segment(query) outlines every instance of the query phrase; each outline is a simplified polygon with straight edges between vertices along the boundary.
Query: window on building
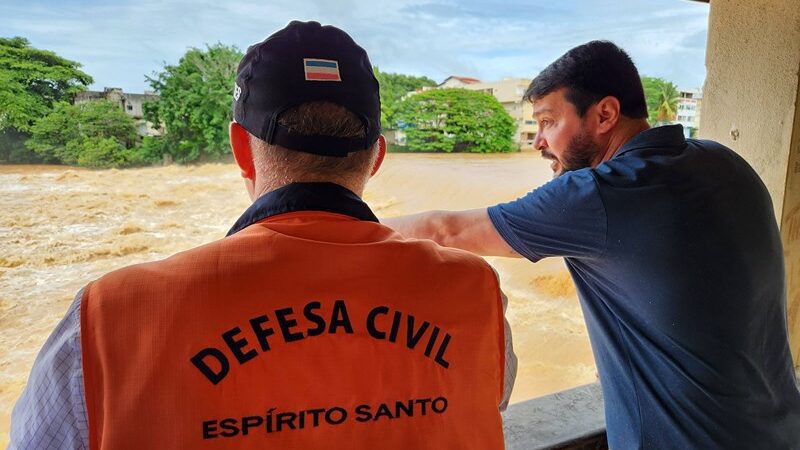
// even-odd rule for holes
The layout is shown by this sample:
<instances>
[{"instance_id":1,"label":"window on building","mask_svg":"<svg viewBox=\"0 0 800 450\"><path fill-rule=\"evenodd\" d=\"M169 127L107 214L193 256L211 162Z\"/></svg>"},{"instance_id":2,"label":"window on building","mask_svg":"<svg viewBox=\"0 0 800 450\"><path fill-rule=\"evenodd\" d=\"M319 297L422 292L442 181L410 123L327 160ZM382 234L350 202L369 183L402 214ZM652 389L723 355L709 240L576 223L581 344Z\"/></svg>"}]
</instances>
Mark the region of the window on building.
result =
<instances>
[{"instance_id":1,"label":"window on building","mask_svg":"<svg viewBox=\"0 0 800 450\"><path fill-rule=\"evenodd\" d=\"M133 110L133 106L129 104L126 106L128 111L132 111Z\"/></svg>"}]
</instances>

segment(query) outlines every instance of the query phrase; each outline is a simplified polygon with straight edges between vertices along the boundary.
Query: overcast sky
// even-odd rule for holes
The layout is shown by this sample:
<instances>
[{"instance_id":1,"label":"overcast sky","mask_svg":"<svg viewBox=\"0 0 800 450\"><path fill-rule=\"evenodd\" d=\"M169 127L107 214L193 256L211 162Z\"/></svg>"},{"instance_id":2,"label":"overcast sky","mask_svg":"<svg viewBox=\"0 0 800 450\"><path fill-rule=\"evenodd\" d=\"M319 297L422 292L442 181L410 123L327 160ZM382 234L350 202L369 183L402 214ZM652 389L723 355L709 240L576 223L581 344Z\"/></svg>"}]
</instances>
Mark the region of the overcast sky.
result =
<instances>
[{"instance_id":1,"label":"overcast sky","mask_svg":"<svg viewBox=\"0 0 800 450\"><path fill-rule=\"evenodd\" d=\"M79 62L95 81L92 90L106 86L121 87L127 92L140 92L149 88L144 77L167 64L175 64L187 49L219 42L244 49L294 20L314 20L343 28L367 51L373 64L383 71L427 76L439 82L450 75L470 76L488 81L509 77L532 78L545 66L573 46L595 39L609 39L628 50L642 74L663 77L683 88L702 88L709 5L685 0L465 0L281 0L277 1L177 0L0 0L0 37L24 36L36 47L53 50L60 55Z\"/></svg>"}]
</instances>

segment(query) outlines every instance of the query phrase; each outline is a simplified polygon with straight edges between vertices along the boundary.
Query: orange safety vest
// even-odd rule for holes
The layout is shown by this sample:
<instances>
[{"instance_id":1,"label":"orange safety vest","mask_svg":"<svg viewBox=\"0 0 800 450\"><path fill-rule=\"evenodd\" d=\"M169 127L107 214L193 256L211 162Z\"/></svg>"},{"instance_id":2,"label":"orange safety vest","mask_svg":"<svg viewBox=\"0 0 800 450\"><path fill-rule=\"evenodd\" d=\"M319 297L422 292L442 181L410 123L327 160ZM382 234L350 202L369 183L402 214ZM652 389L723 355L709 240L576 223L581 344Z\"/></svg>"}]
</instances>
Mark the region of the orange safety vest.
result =
<instances>
[{"instance_id":1,"label":"orange safety vest","mask_svg":"<svg viewBox=\"0 0 800 450\"><path fill-rule=\"evenodd\" d=\"M385 226L334 213L307 211L272 216L222 240L156 262L129 267L104 276L86 287L81 306L81 337L90 449L356 448L375 449L460 448L503 449L502 423L498 408L503 392L504 348L503 313L496 275L482 259L462 251L440 247L431 241L405 239Z\"/></svg>"}]
</instances>

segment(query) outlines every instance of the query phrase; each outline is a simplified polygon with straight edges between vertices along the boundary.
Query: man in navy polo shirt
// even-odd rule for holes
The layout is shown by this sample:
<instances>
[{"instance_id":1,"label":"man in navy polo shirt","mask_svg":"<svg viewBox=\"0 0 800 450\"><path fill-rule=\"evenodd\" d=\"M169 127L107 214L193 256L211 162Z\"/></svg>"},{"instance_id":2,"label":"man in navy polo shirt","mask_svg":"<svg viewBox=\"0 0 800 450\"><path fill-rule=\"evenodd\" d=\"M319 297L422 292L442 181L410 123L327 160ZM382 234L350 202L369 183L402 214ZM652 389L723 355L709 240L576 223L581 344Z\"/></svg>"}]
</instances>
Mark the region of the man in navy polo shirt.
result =
<instances>
[{"instance_id":1,"label":"man in navy polo shirt","mask_svg":"<svg viewBox=\"0 0 800 450\"><path fill-rule=\"evenodd\" d=\"M645 98L638 73L627 53L608 41L593 41L572 49L541 72L526 91L540 128L534 144L551 163L555 179L519 199L487 208L460 212L435 211L383 221L406 235L431 238L444 245L463 248L484 255L525 257L534 262L549 256L563 256L578 290L604 392L609 447L616 449L650 448L703 449L760 448L777 449L800 448L800 396L795 381L787 335L783 253L769 193L753 169L733 151L715 142L684 139L681 125L648 128Z\"/></svg>"}]
</instances>

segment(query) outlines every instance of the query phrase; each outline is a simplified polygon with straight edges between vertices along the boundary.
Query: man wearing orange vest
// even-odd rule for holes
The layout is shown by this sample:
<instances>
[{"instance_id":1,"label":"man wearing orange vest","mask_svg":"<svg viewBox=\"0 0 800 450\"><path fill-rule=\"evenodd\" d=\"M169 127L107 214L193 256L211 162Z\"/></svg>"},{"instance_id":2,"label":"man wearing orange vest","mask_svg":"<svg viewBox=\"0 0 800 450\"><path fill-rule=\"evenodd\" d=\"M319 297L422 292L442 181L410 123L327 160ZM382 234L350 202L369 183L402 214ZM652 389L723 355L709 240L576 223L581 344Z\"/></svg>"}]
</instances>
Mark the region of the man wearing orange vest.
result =
<instances>
[{"instance_id":1,"label":"man wearing orange vest","mask_svg":"<svg viewBox=\"0 0 800 450\"><path fill-rule=\"evenodd\" d=\"M168 449L277 448L462 448L495 449L504 447L500 411L507 403L516 369L497 276L484 260L463 251L441 247L430 241L406 239L379 223L361 197L367 179L377 171L385 154L385 140L380 134L379 88L366 53L342 30L312 22L294 22L248 50L237 71L230 137L234 155L253 204L234 225L226 238L154 263L135 265L109 274L85 286L41 352L12 418L12 448Z\"/></svg>"}]
</instances>

